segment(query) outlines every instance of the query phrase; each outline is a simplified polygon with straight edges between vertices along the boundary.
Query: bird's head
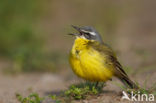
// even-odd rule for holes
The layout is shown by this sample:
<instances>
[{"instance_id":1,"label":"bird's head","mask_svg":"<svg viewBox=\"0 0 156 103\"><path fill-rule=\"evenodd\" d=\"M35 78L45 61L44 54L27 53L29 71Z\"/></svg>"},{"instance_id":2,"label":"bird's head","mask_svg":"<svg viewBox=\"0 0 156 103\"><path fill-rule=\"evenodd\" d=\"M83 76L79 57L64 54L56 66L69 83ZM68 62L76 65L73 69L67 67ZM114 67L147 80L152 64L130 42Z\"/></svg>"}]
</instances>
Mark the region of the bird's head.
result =
<instances>
[{"instance_id":1,"label":"bird's head","mask_svg":"<svg viewBox=\"0 0 156 103\"><path fill-rule=\"evenodd\" d=\"M100 35L93 27L89 26L80 27L74 26L73 25L71 26L79 32L80 33L72 33L69 35L73 35L77 37L78 38L82 38L90 40L94 40L99 42L102 43L103 42L101 36Z\"/></svg>"}]
</instances>

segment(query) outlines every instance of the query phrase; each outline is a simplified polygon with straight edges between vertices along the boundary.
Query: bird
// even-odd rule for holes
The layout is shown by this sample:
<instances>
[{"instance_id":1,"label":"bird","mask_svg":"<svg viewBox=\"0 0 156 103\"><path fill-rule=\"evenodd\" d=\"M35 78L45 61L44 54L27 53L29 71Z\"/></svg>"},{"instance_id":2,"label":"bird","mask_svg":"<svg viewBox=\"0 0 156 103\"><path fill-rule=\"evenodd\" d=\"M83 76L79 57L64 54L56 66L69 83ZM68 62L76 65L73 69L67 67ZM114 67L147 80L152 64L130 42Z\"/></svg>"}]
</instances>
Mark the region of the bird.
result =
<instances>
[{"instance_id":1,"label":"bird","mask_svg":"<svg viewBox=\"0 0 156 103\"><path fill-rule=\"evenodd\" d=\"M97 86L99 82L105 82L112 79L112 77L116 77L128 88L134 89L135 88L137 89L138 87L129 77L125 71L124 70L122 66L119 62L116 55L110 46L103 42L101 35L91 26L84 26L80 27L72 25L72 27L79 33L70 33L69 35L75 36L76 38L73 45L71 50L69 54L69 63L74 73L79 77L85 80L93 82L96 82L96 86Z\"/></svg>"}]
</instances>

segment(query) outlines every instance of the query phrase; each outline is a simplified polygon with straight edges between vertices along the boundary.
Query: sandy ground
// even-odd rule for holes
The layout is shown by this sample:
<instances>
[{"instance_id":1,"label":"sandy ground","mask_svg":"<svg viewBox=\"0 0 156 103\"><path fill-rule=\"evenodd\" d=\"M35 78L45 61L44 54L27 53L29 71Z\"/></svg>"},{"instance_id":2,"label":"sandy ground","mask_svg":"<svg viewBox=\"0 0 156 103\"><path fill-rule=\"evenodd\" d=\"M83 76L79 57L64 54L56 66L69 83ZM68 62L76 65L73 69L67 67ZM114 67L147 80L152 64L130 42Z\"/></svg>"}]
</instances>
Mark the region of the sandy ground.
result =
<instances>
[{"instance_id":1,"label":"sandy ground","mask_svg":"<svg viewBox=\"0 0 156 103\"><path fill-rule=\"evenodd\" d=\"M68 88L69 85L75 83L82 80L80 80L76 78L67 81L66 78L60 76L55 74L50 74L45 73L41 74L29 74L11 75L5 75L1 74L0 77L0 82L1 80L0 87L0 103L19 103L16 98L14 94L19 93L24 96L28 96L29 94L33 92L37 92L40 96L46 96L50 94L58 94L62 91ZM89 99L78 101L74 101L71 103L130 103L129 101L125 100L121 100L122 91L118 86L114 85L116 80L117 79L113 79L113 81L108 81L107 83L105 88L104 86L104 92L101 94L97 96L89 98ZM138 74L138 75L132 78L139 82L142 86L145 79L145 74L147 77L147 73L141 73L143 74ZM156 71L150 73L150 81L148 81L148 86L152 85L152 83L156 80L153 78L156 78ZM54 101L47 99L46 99L42 102L45 103L55 103ZM155 102L152 103L155 103L156 101Z\"/></svg>"},{"instance_id":2,"label":"sandy ground","mask_svg":"<svg viewBox=\"0 0 156 103\"><path fill-rule=\"evenodd\" d=\"M147 87L150 87L154 83L156 83L156 67L155 63L156 59L156 49L155 45L156 37L156 17L155 8L156 10L155 2L147 1L146 2L141 0L138 1L134 0L127 0L134 3L126 2L122 0L119 2L115 2L115 4L121 4L118 6L124 7L128 6L128 9L124 9L126 14L125 15L120 22L116 27L117 31L114 33L113 38L116 38L113 48L119 51L120 55L121 64L129 66L132 68L136 69L137 75L130 75L131 79L137 81L142 87L147 78L148 79L147 83ZM28 95L33 92L37 92L41 96L46 96L49 94L58 94L62 91L68 88L69 85L74 83L80 81L80 80L72 76L64 76L60 74L50 74L46 73L38 74L28 74L10 75L6 75L0 72L0 103L19 103L14 94L19 93L24 97ZM63 36L65 33L64 28L67 27L71 24L75 24L79 25L80 24L89 25L82 22L86 21L91 22L97 20L93 17L89 21L88 18L92 17L94 13L92 13L95 8L91 7L96 5L95 4L98 1L88 2L84 6L82 10L90 10L90 15L82 17L83 18L79 20L75 14L74 10L78 10L79 8L75 9L71 9L71 5L67 1L61 2L57 0L53 3L49 3L49 12L44 16L49 18L44 18L43 23L41 28L45 28L46 33L49 33L47 47L56 50L61 51L68 50L72 45L70 40ZM104 87L104 92L98 96L92 97L92 98L80 101L74 101L71 103L131 103L128 101L121 101L121 95L122 89L115 85L116 78L112 81L108 81L106 87ZM54 101L47 99L42 103L55 103ZM84 11L82 14L81 9L78 14L83 16L86 12ZM54 33L53 28L59 28L56 33ZM59 10L54 14L52 13L53 9ZM2 66L1 61L0 60L0 68L6 68ZM96 15L97 18L101 15L99 11L100 15ZM139 55L138 52L142 50L142 51ZM64 71L67 72L66 69L65 67ZM143 71L146 69L151 69L149 70ZM90 2L92 6L89 6ZM100 29L99 32L103 32ZM156 97L154 103L156 103ZM54 15L53 17L49 15ZM137 9L133 9L136 7ZM139 69L140 73L137 69ZM81 23L78 22L81 21ZM98 23L101 24L103 23Z\"/></svg>"}]
</instances>

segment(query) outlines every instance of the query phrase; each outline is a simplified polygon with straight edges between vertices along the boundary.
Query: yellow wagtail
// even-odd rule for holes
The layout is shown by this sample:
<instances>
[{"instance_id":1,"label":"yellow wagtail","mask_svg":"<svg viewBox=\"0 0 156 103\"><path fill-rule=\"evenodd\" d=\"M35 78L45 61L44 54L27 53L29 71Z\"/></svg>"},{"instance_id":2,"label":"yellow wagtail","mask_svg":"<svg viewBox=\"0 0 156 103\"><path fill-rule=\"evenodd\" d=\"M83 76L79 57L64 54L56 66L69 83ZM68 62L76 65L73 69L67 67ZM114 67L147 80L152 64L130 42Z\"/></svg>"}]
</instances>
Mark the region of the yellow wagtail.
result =
<instances>
[{"instance_id":1,"label":"yellow wagtail","mask_svg":"<svg viewBox=\"0 0 156 103\"><path fill-rule=\"evenodd\" d=\"M76 40L75 40L74 44L70 53L69 61L73 71L76 75L86 80L92 81L95 82L104 82L111 79L114 76L118 78L128 87L133 88L138 88L138 86L132 81L131 81L126 73L122 68L122 67L118 61L115 54L109 46L104 43L100 35L99 34L93 27L87 26L82 27L72 26L75 29L80 33L76 33L70 34L76 36Z\"/></svg>"}]
</instances>

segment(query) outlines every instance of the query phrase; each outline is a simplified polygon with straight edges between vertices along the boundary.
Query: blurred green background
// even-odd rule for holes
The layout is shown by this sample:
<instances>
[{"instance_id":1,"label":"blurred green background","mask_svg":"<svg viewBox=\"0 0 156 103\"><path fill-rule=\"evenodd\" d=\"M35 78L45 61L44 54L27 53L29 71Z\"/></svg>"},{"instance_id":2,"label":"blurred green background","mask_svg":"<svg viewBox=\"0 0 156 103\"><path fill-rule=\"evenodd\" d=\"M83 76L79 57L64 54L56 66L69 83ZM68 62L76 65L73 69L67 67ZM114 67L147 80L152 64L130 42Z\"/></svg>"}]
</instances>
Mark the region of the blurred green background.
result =
<instances>
[{"instance_id":1,"label":"blurred green background","mask_svg":"<svg viewBox=\"0 0 156 103\"><path fill-rule=\"evenodd\" d=\"M156 5L155 7L156 2L151 0L146 1L146 0L107 0L68 0L64 1L58 0L6 0L0 0L0 70L7 73L35 72L53 72L61 70L65 70L69 68L68 61L68 54L74 40L75 39L65 34L72 32L76 32L70 27L71 24L79 26L83 26L87 25L95 27L99 31L103 38L105 42L112 46L117 53L121 62L124 66L126 68L142 69L143 70L149 69L154 70L155 66L156 48L155 44L156 38ZM127 71L130 69L126 69Z\"/></svg>"}]
</instances>

